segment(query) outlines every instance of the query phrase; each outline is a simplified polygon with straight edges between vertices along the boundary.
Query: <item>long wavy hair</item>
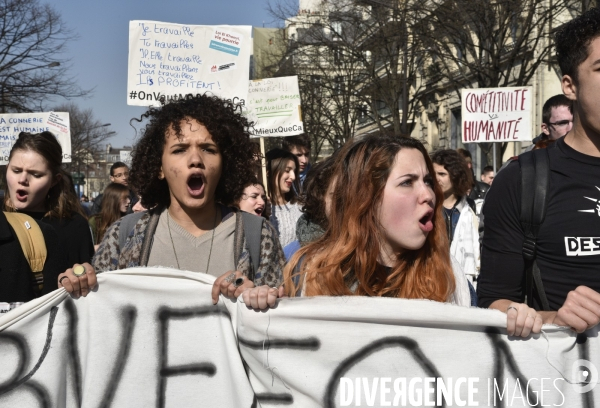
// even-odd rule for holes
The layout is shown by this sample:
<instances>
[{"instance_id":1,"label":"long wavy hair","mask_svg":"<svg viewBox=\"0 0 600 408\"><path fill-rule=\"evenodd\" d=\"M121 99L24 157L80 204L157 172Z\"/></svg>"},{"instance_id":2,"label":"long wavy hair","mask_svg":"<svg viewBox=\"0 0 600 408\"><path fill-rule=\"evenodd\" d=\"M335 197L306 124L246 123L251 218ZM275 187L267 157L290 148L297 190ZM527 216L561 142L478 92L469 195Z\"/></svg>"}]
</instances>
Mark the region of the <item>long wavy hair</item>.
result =
<instances>
[{"instance_id":1,"label":"long wavy hair","mask_svg":"<svg viewBox=\"0 0 600 408\"><path fill-rule=\"evenodd\" d=\"M417 140L410 138L399 138L383 135L350 140L337 155L333 177L335 183L328 228L321 238L299 250L284 270L286 290L291 297L303 290L306 296L328 295L333 296L346 295L383 296L416 299L427 299L444 302L449 299L455 288L455 282L450 261L448 240L441 208L443 197L440 187L435 180L432 163L423 145ZM422 154L432 179L436 199L433 229L428 235L424 245L420 249L397 254L397 261L389 273L378 264L380 253L380 240L384 239L378 215L385 185L398 152L405 148L418 149Z\"/></svg>"},{"instance_id":2,"label":"long wavy hair","mask_svg":"<svg viewBox=\"0 0 600 408\"><path fill-rule=\"evenodd\" d=\"M269 190L268 192L271 203L277 205L277 199L280 194L286 202L294 204L298 201L297 191L300 191L299 176L299 165L298 158L292 153L282 149L276 148L266 153L266 168ZM281 174L284 173L289 161L293 161L295 165L295 180L293 181L293 185L289 192L281 194L279 182Z\"/></svg>"},{"instance_id":3,"label":"long wavy hair","mask_svg":"<svg viewBox=\"0 0 600 408\"><path fill-rule=\"evenodd\" d=\"M62 219L63 218L71 218L77 213L87 218L84 213L74 188L70 175L61 168L62 162L62 148L54 135L48 131L40 133L33 133L21 132L11 150L9 156L9 163L12 158L14 153L18 151L31 151L40 155L45 161L53 177L60 175L57 182L49 191L45 201L46 212L45 216ZM8 188L6 189L4 206L7 211L16 211L13 205Z\"/></svg>"},{"instance_id":4,"label":"long wavy hair","mask_svg":"<svg viewBox=\"0 0 600 408\"><path fill-rule=\"evenodd\" d=\"M102 240L107 229L116 221L123 217L126 213L121 213L120 209L122 200L128 197L130 193L128 187L118 183L110 183L104 190L100 213L94 215L96 226L96 230L95 243L100 243Z\"/></svg>"}]
</instances>

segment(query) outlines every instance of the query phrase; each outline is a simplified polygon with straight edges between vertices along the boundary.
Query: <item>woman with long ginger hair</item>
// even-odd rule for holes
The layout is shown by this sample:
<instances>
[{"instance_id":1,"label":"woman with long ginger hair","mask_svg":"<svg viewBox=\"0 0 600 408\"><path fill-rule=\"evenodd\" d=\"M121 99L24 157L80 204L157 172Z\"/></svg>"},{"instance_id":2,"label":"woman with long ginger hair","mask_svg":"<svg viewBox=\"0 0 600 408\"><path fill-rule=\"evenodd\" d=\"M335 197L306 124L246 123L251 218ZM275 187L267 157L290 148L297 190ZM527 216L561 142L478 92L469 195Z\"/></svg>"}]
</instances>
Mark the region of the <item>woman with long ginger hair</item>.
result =
<instances>
[{"instance_id":1,"label":"woman with long ginger hair","mask_svg":"<svg viewBox=\"0 0 600 408\"><path fill-rule=\"evenodd\" d=\"M415 139L384 136L369 136L348 142L338 154L332 179L334 184L328 228L321 238L298 251L284 270L286 289L256 288L245 291L243 295L247 305L262 309L274 305L277 297L285 296L351 295L395 297L413 299L426 299L469 306L470 299L467 281L459 267L450 259L445 225L441 209L443 197L434 175L432 163L423 145Z\"/></svg>"}]
</instances>

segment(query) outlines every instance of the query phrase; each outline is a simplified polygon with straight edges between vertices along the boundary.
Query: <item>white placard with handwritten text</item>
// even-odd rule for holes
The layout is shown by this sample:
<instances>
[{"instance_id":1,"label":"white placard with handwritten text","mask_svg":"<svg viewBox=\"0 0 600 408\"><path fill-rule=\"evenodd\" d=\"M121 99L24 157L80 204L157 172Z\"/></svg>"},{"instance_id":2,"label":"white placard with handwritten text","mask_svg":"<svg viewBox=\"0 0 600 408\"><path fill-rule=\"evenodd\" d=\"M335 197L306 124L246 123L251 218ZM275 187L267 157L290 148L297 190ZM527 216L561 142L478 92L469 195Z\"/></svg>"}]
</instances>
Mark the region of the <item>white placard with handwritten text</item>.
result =
<instances>
[{"instance_id":1,"label":"white placard with handwritten text","mask_svg":"<svg viewBox=\"0 0 600 408\"><path fill-rule=\"evenodd\" d=\"M71 163L71 139L68 112L37 112L33 113L0 114L0 165L6 165L12 148L21 132L34 133L41 133L45 131L50 131L56 137L62 148L63 157L61 162L66 163Z\"/></svg>"},{"instance_id":2,"label":"white placard with handwritten text","mask_svg":"<svg viewBox=\"0 0 600 408\"><path fill-rule=\"evenodd\" d=\"M152 21L137 21L130 21L129 30L129 55L127 101L129 105L144 106L160 106L161 97L167 100L176 99L187 94L200 94L209 93L244 104L248 93L249 64L252 44L251 33L251 26L208 26L176 24Z\"/></svg>"},{"instance_id":3,"label":"white placard with handwritten text","mask_svg":"<svg viewBox=\"0 0 600 408\"><path fill-rule=\"evenodd\" d=\"M462 89L461 93L462 101L462 143L532 141L532 104L533 96L531 87L507 87L505 88L473 89Z\"/></svg>"},{"instance_id":4,"label":"white placard with handwritten text","mask_svg":"<svg viewBox=\"0 0 600 408\"><path fill-rule=\"evenodd\" d=\"M297 76L270 78L254 81L250 81L247 105L249 110L248 117L255 122L253 134L255 137L286 136L298 135L304 132L301 114L301 103Z\"/></svg>"}]
</instances>

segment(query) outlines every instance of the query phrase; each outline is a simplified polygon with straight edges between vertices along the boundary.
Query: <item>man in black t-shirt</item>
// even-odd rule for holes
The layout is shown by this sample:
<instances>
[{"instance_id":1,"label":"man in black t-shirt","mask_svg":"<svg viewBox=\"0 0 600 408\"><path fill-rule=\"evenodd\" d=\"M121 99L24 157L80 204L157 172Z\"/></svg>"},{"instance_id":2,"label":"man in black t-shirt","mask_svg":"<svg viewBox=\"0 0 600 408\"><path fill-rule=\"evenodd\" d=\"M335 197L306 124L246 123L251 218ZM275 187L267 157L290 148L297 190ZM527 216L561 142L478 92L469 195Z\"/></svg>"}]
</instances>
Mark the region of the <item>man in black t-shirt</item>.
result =
<instances>
[{"instance_id":1,"label":"man in black t-shirt","mask_svg":"<svg viewBox=\"0 0 600 408\"><path fill-rule=\"evenodd\" d=\"M507 313L507 329L509 334L526 337L532 332L539 332L543 323L551 323L572 328L580 333L600 323L600 10L593 9L564 26L555 36L559 64L563 74L562 83L563 93L574 102L574 121L572 130L549 148L550 172L547 212L537 238L537 261L551 310L539 312L524 304L524 287L525 263L522 254L524 236L519 219L521 200L520 169L518 161L513 162L497 176L487 196L483 211L485 222L481 268L478 285L479 306L497 309ZM539 306L534 301L534 307L539 310Z\"/></svg>"}]
</instances>

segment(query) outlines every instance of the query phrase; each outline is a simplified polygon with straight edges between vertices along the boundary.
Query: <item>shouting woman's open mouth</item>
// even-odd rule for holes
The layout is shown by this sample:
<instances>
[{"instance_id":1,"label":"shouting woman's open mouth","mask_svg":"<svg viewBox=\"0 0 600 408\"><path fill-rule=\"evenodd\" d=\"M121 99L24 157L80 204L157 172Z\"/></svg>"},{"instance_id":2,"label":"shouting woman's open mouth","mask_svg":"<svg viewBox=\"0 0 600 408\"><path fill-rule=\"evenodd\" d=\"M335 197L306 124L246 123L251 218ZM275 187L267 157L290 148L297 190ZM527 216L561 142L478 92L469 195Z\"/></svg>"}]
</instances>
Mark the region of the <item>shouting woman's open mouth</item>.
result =
<instances>
[{"instance_id":1,"label":"shouting woman's open mouth","mask_svg":"<svg viewBox=\"0 0 600 408\"><path fill-rule=\"evenodd\" d=\"M17 191L16 189L16 199L21 202L25 202L27 199L28 193L27 191L22 189L18 189Z\"/></svg>"},{"instance_id":2,"label":"shouting woman's open mouth","mask_svg":"<svg viewBox=\"0 0 600 408\"><path fill-rule=\"evenodd\" d=\"M188 187L188 191L192 197L200 197L204 193L205 183L203 175L200 173L196 173L189 176L187 183Z\"/></svg>"}]
</instances>

